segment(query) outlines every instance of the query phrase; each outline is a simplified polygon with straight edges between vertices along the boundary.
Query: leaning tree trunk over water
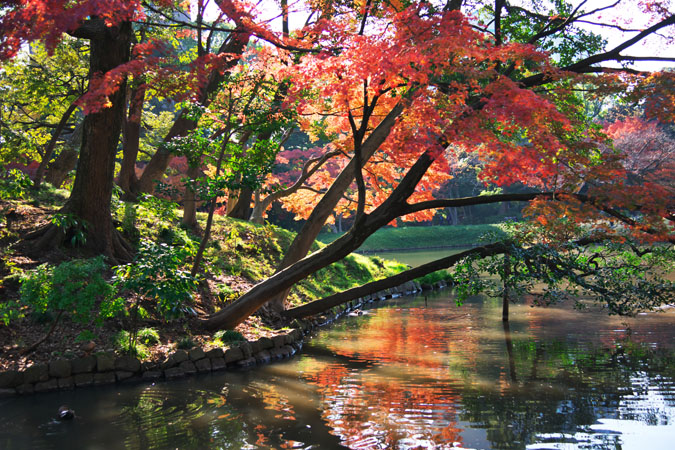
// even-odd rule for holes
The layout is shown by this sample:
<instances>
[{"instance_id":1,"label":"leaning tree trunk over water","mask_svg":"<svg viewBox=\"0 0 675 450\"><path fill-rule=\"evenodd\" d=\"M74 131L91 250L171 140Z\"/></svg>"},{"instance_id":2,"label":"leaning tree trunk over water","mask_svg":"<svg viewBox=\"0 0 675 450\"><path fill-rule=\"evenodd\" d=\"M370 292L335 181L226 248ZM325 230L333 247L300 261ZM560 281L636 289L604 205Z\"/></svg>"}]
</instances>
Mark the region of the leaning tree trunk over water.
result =
<instances>
[{"instance_id":1,"label":"leaning tree trunk over water","mask_svg":"<svg viewBox=\"0 0 675 450\"><path fill-rule=\"evenodd\" d=\"M394 287L436 271L449 268L466 257L477 254L483 257L493 256L504 252L506 248L503 244L497 243L474 248L446 257L433 261L390 277L350 289L285 311L282 315L288 318L302 318L324 312L329 309L361 297Z\"/></svg>"},{"instance_id":2,"label":"leaning tree trunk over water","mask_svg":"<svg viewBox=\"0 0 675 450\"><path fill-rule=\"evenodd\" d=\"M86 227L86 247L115 259L130 260L131 248L113 227L111 213L111 203L115 158L122 125L125 106L126 81L123 81L115 92L109 95L110 107L89 114L84 118L82 143L74 185L69 199L59 213L72 215L78 222L80 227ZM131 22L124 22L118 26L107 26L102 19L94 18L89 20L72 33L75 37L89 39L91 43L90 56L90 76L99 76L129 61L132 32ZM69 231L54 225L49 225L26 237L35 241L33 250L38 251L61 245Z\"/></svg>"},{"instance_id":3,"label":"leaning tree trunk over water","mask_svg":"<svg viewBox=\"0 0 675 450\"><path fill-rule=\"evenodd\" d=\"M354 157L341 172L321 199L285 253L283 258L277 269L279 272L299 261L306 256L319 233L347 189L354 179L356 162ZM361 166L367 162L387 138L397 119L404 110L404 104L399 102L373 131L364 142L361 149L362 158ZM274 298L270 299L270 306L273 311L280 312L285 309L285 302L291 286L278 291Z\"/></svg>"}]
</instances>

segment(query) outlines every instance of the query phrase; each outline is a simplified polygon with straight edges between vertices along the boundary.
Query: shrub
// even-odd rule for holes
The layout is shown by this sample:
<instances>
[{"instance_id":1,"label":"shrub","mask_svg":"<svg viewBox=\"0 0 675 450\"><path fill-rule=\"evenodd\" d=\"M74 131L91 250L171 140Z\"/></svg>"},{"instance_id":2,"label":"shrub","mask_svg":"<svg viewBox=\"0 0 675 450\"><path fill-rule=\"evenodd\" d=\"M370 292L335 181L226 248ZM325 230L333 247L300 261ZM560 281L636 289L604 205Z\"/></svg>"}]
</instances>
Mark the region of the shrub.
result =
<instances>
[{"instance_id":1,"label":"shrub","mask_svg":"<svg viewBox=\"0 0 675 450\"><path fill-rule=\"evenodd\" d=\"M231 343L244 341L246 340L242 334L236 331L232 330L222 330L214 333L214 338L224 343Z\"/></svg>"},{"instance_id":2,"label":"shrub","mask_svg":"<svg viewBox=\"0 0 675 450\"><path fill-rule=\"evenodd\" d=\"M81 323L86 323L99 316L93 314L97 301L106 302L113 289L103 278L102 274L106 267L102 256L90 259L78 259L65 262L55 267L43 264L25 274L21 281L20 296L21 302L31 308L37 314L67 314L74 320Z\"/></svg>"},{"instance_id":3,"label":"shrub","mask_svg":"<svg viewBox=\"0 0 675 450\"><path fill-rule=\"evenodd\" d=\"M143 328L138 331L137 336L139 342L145 345L152 345L156 344L160 342L160 338L158 333L156 329L152 328Z\"/></svg>"},{"instance_id":4,"label":"shrub","mask_svg":"<svg viewBox=\"0 0 675 450\"><path fill-rule=\"evenodd\" d=\"M151 241L143 240L134 262L124 265L115 268L114 285L118 292L131 292L156 301L156 309L166 319L176 318L191 310L189 304L192 300L192 293L197 287L197 282L188 271L182 268L187 257L191 255L189 248L174 246L163 243L158 244Z\"/></svg>"}]
</instances>

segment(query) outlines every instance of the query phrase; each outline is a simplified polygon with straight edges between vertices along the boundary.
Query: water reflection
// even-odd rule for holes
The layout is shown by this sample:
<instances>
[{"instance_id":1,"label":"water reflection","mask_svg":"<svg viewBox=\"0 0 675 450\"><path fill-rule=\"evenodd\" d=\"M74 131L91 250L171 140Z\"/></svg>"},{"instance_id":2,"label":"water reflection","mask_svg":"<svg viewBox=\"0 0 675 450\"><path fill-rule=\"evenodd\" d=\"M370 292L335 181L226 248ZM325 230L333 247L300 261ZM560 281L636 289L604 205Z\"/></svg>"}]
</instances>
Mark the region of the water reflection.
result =
<instances>
[{"instance_id":1,"label":"water reflection","mask_svg":"<svg viewBox=\"0 0 675 450\"><path fill-rule=\"evenodd\" d=\"M520 304L512 308L510 323L502 324L500 300L478 299L458 308L450 297L430 297L428 303L423 299L393 301L362 316L350 318L316 335L295 359L250 371L201 376L176 382L96 388L0 400L0 449L169 449L337 448L611 449L671 448L675 432L675 313L653 314L629 320L607 317L598 313L579 313L562 308L534 309ZM68 404L79 415L74 421L64 423L53 420L59 405Z\"/></svg>"}]
</instances>

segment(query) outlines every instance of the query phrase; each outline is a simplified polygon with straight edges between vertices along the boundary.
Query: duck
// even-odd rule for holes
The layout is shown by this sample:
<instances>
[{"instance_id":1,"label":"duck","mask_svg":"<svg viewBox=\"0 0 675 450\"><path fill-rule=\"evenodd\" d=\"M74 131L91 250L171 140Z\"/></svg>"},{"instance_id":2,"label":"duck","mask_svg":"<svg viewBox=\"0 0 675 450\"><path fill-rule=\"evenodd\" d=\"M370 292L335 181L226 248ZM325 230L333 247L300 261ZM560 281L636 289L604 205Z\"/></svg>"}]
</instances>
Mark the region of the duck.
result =
<instances>
[{"instance_id":1,"label":"duck","mask_svg":"<svg viewBox=\"0 0 675 450\"><path fill-rule=\"evenodd\" d=\"M71 420L75 417L75 412L67 406L63 405L59 407L58 412L58 417L57 415L58 420L62 421Z\"/></svg>"}]
</instances>

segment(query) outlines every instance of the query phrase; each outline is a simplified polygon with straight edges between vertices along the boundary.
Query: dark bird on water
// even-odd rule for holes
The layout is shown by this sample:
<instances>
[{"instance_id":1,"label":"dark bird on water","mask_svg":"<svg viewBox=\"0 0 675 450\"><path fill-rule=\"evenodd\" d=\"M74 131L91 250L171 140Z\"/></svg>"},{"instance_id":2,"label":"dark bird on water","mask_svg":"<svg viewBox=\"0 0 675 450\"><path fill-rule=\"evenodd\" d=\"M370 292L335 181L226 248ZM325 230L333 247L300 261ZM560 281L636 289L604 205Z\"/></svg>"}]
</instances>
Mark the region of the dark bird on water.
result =
<instances>
[{"instance_id":1,"label":"dark bird on water","mask_svg":"<svg viewBox=\"0 0 675 450\"><path fill-rule=\"evenodd\" d=\"M59 407L58 414L58 420L64 421L67 420L72 420L75 416L75 415L74 411L67 406L63 405L63 406Z\"/></svg>"}]
</instances>

